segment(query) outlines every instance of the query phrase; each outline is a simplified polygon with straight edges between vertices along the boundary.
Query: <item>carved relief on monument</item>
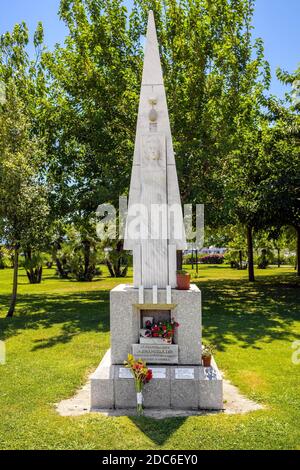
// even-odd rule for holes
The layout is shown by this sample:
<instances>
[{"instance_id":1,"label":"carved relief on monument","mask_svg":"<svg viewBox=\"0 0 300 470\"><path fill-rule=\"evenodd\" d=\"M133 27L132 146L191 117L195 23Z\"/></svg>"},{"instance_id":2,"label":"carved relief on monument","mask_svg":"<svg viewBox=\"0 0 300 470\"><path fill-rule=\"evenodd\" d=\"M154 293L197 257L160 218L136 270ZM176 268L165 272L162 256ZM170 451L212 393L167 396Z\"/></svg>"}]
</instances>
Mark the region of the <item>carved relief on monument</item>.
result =
<instances>
[{"instance_id":1,"label":"carved relief on monument","mask_svg":"<svg viewBox=\"0 0 300 470\"><path fill-rule=\"evenodd\" d=\"M166 163L165 148L165 137L161 134L152 134L148 133L150 134L143 135L141 139L141 153L142 157L141 162L142 167L151 167L151 170L156 168L160 168L165 167Z\"/></svg>"}]
</instances>

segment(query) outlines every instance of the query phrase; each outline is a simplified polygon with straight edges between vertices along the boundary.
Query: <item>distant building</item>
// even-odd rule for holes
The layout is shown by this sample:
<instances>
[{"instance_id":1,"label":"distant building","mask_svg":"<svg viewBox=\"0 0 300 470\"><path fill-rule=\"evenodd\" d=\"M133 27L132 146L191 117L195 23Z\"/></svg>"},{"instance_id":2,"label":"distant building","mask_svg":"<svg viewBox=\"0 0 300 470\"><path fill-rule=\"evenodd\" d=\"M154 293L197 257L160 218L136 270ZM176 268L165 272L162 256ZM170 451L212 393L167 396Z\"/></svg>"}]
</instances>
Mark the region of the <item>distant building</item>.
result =
<instances>
[{"instance_id":1,"label":"distant building","mask_svg":"<svg viewBox=\"0 0 300 470\"><path fill-rule=\"evenodd\" d=\"M204 247L200 250L198 250L198 253L201 254L224 254L227 250L227 248L221 247L217 247L211 246L209 247ZM188 250L184 251L184 254L192 254L194 251L195 253L195 246L194 248L193 244L188 244Z\"/></svg>"}]
</instances>

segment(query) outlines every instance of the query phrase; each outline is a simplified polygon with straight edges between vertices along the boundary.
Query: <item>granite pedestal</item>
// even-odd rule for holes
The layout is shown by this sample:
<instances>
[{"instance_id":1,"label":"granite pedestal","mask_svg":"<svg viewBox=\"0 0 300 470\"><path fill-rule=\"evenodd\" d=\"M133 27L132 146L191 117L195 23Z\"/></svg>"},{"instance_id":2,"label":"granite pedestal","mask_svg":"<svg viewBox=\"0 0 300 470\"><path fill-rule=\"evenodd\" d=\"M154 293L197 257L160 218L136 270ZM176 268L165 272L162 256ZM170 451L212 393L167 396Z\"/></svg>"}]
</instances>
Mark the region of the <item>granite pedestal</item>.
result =
<instances>
[{"instance_id":1,"label":"granite pedestal","mask_svg":"<svg viewBox=\"0 0 300 470\"><path fill-rule=\"evenodd\" d=\"M204 409L219 410L223 408L222 378L214 361L211 368L204 368L201 364L201 291L193 284L189 291L172 290L171 303L166 303L166 290L158 288L157 297L157 303L153 304L153 293L151 289L145 289L143 303L139 303L139 291L131 286L125 285L119 285L110 292L111 349L106 354L91 379L91 409L124 409L136 407L136 396L134 382L131 373L123 364L129 353L138 351L140 346L149 346L139 344L141 321L141 312L151 311L155 316L155 312L166 311L180 324L176 332L173 345L163 345L163 349L172 348L171 360L167 356L164 363L158 363L155 348L161 348L157 343L154 347L152 360L146 362L153 372L153 380L143 388L144 408L165 409L186 409L193 410ZM177 351L177 359L174 359L174 350Z\"/></svg>"},{"instance_id":2,"label":"granite pedestal","mask_svg":"<svg viewBox=\"0 0 300 470\"><path fill-rule=\"evenodd\" d=\"M127 357L128 353L132 353L133 349L133 345L139 344L141 311L170 311L170 317L175 319L180 325L175 334L174 343L178 345L178 364L187 365L201 365L201 293L196 285L191 285L191 289L187 291L172 289L171 296L171 303L167 304L167 298L166 289L158 289L157 294L157 303L153 304L153 293L152 289L144 289L144 299L143 303L139 303L139 290L130 285L120 284L113 289L110 294L110 319L111 341L111 358L112 364L122 364Z\"/></svg>"}]
</instances>

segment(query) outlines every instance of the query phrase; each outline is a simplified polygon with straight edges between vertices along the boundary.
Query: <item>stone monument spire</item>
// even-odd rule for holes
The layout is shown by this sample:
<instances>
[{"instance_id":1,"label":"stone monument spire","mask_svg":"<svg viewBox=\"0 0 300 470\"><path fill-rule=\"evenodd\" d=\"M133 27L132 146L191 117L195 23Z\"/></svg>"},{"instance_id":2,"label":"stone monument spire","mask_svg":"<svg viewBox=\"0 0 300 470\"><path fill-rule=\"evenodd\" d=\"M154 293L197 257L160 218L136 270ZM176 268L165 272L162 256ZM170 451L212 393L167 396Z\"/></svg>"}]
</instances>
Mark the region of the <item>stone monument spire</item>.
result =
<instances>
[{"instance_id":1,"label":"stone monument spire","mask_svg":"<svg viewBox=\"0 0 300 470\"><path fill-rule=\"evenodd\" d=\"M128 212L124 248L133 251L134 287L152 288L155 284L159 289L167 286L176 287L176 250L186 249L186 243L181 204L170 125L155 25L153 11L149 12L143 72L138 115L134 155L129 197Z\"/></svg>"}]
</instances>

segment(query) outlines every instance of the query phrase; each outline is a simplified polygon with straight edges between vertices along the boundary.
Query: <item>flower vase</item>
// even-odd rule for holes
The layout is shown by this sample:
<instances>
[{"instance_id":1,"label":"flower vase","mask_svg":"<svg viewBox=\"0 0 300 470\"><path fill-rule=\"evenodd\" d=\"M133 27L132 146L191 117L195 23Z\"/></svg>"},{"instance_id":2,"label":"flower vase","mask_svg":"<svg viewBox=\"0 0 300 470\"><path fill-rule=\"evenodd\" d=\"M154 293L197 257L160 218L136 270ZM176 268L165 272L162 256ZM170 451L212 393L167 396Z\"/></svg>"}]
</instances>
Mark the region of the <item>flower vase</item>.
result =
<instances>
[{"instance_id":1,"label":"flower vase","mask_svg":"<svg viewBox=\"0 0 300 470\"><path fill-rule=\"evenodd\" d=\"M135 386L136 386L137 402L137 412L138 416L142 416L144 412L143 407L143 400L142 387L142 383L138 381L136 381Z\"/></svg>"}]
</instances>

